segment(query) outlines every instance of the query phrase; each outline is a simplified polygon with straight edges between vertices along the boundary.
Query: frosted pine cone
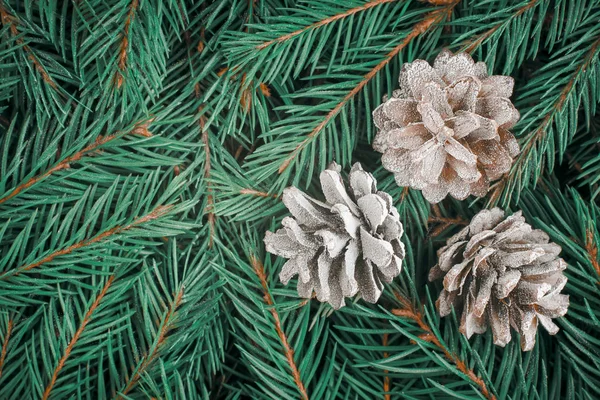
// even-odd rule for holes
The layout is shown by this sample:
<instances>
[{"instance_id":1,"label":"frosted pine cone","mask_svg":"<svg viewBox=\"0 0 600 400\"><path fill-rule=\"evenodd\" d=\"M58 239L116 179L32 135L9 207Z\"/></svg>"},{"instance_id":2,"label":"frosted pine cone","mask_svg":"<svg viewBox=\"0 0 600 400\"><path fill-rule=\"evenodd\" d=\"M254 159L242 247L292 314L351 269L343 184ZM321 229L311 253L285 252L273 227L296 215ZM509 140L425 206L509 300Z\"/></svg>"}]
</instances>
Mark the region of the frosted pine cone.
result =
<instances>
[{"instance_id":1,"label":"frosted pine cone","mask_svg":"<svg viewBox=\"0 0 600 400\"><path fill-rule=\"evenodd\" d=\"M313 199L295 187L285 188L282 200L293 216L284 218L282 222L283 228L274 233L268 231L264 239L267 251L289 259L285 264L280 274L280 280L286 285L294 275L298 274L298 295L309 299L315 290L318 301L327 302L337 310L344 305L344 296L354 296L358 291L367 302L376 303L383 290L382 281L388 283L401 272L401 261L404 257L404 247L400 240L403 230L398 213L393 205L391 196L384 192L377 191L374 177L362 169L358 162L353 166L349 175L349 188L345 187L338 164L333 163L321 173L320 180L325 202Z\"/></svg>"},{"instance_id":2,"label":"frosted pine cone","mask_svg":"<svg viewBox=\"0 0 600 400\"><path fill-rule=\"evenodd\" d=\"M490 183L509 171L514 158L520 151L515 137L507 130L515 125L520 116L509 99L513 90L513 78L506 76L488 76L485 62L474 63L470 55L463 53L455 55L448 51L444 51L435 59L433 67L423 60L417 60L403 65L399 78L400 88L372 113L378 131L373 144L374 150L383 153L382 162L384 168L394 173L397 184L422 190L424 197L432 203L437 203L449 194L460 201L472 194L481 198L488 192Z\"/></svg>"},{"instance_id":3,"label":"frosted pine cone","mask_svg":"<svg viewBox=\"0 0 600 400\"><path fill-rule=\"evenodd\" d=\"M506 218L501 208L480 211L464 229L447 241L447 245L438 251L438 264L430 270L429 281L443 277L443 289L437 302L441 317L450 315L452 306L461 318L460 331L469 338L475 333L484 333L491 326L495 344L504 347L511 339L510 325L521 335L521 346L523 351L530 351L535 344L538 322L553 336L560 329L551 320L566 314L569 303L569 296L560 293L568 280L562 272L566 267L564 260L558 257L562 247L549 241L549 235L527 224L520 211Z\"/></svg>"}]
</instances>

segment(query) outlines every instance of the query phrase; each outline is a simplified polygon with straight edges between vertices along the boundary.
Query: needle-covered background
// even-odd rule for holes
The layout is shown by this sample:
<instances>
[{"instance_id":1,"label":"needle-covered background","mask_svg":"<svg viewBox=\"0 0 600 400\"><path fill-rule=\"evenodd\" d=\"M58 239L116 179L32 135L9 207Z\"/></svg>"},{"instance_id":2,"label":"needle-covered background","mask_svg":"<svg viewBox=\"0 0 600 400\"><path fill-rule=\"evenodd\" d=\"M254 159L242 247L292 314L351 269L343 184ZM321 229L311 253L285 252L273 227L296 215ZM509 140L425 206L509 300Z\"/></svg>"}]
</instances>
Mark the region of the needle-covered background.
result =
<instances>
[{"instance_id":1,"label":"needle-covered background","mask_svg":"<svg viewBox=\"0 0 600 400\"><path fill-rule=\"evenodd\" d=\"M600 397L600 272L598 223L600 191L600 121L596 114L600 97L600 0L213 0L79 0L0 0L0 399L151 399L592 399ZM417 190L399 188L371 144L376 130L371 113L395 89L401 64L417 59L432 60L443 48L466 52L488 65L488 73L515 77L513 100L522 117L512 130L522 147L511 169L483 199L445 200L432 207ZM401 274L385 288L377 305L350 299L342 309L297 297L295 277L286 287L277 278L285 260L264 252L264 232L276 230L288 213L279 196L291 184L318 198L318 175L334 159L346 173L357 160L378 180L378 189L390 194L403 222L406 253ZM491 331L467 340L459 333L456 315L440 319L434 304L442 284L426 280L439 248L481 209L494 206L523 213L529 223L562 247L570 306L567 316L554 320L561 330L554 337L539 329L534 349L523 353L516 338L504 348L494 346Z\"/></svg>"}]
</instances>

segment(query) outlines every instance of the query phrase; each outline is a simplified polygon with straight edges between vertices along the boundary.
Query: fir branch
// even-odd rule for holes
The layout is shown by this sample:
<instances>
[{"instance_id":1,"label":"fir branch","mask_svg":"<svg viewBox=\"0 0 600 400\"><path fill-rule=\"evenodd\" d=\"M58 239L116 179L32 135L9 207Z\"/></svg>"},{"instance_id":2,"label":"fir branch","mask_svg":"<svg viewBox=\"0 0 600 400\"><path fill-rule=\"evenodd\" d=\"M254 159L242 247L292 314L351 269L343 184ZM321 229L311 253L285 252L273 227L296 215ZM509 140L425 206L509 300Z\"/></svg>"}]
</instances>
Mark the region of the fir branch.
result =
<instances>
[{"instance_id":1,"label":"fir branch","mask_svg":"<svg viewBox=\"0 0 600 400\"><path fill-rule=\"evenodd\" d=\"M586 73L593 62L598 62L598 52L600 48L600 37L593 42L582 61L575 70L555 99L554 104L545 115L537 127L520 140L522 144L520 152L513 164L510 171L500 181L495 184L488 201L488 205L494 205L498 203L502 195L506 195L509 200L515 188L519 190L523 188L528 182L523 176L528 165L534 155L541 153L540 149L544 147L544 143L549 140L548 136L554 134L552 125L568 103L572 96L578 94L575 85L580 81L582 73ZM539 165L537 169L532 175L539 176Z\"/></svg>"},{"instance_id":2,"label":"fir branch","mask_svg":"<svg viewBox=\"0 0 600 400\"><path fill-rule=\"evenodd\" d=\"M40 75L43 81L55 90L58 89L57 83L52 79L47 71L35 55L31 47L26 44L24 40L20 35L18 27L19 23L18 19L13 15L9 11L6 7L3 0L0 0L0 20L4 26L8 26L12 36L15 38L16 42L23 50L26 54L28 59L31 61L34 68Z\"/></svg>"},{"instance_id":3,"label":"fir branch","mask_svg":"<svg viewBox=\"0 0 600 400\"><path fill-rule=\"evenodd\" d=\"M120 89L123 83L124 79L124 73L127 67L128 50L130 38L130 33L131 25L134 19L135 15L137 9L139 4L139 0L132 0L129 9L125 22L124 27L123 37L121 41L118 59L118 70L116 71L114 79L118 88Z\"/></svg>"},{"instance_id":4,"label":"fir branch","mask_svg":"<svg viewBox=\"0 0 600 400\"><path fill-rule=\"evenodd\" d=\"M434 25L440 22L444 16L456 6L460 0L455 0L447 6L428 13L423 20L417 23L403 40L385 56L385 58L366 74L362 80L352 89L343 98L323 119L293 151L289 155L278 168L279 174L283 173L289 166L291 162L295 160L305 147L313 141L324 129L330 122L332 122L349 101L353 99L387 64L415 39L425 33Z\"/></svg>"},{"instance_id":5,"label":"fir branch","mask_svg":"<svg viewBox=\"0 0 600 400\"><path fill-rule=\"evenodd\" d=\"M322 27L336 21L352 16L357 13L364 11L382 4L394 2L399 0L370 0L362 5L347 10L321 20L290 33L283 35L271 40L262 43L256 46L256 50L262 50L274 44L277 44L285 42L300 35Z\"/></svg>"},{"instance_id":6,"label":"fir branch","mask_svg":"<svg viewBox=\"0 0 600 400\"><path fill-rule=\"evenodd\" d=\"M14 269L3 272L0 276L0 280L5 280L23 273L40 267L58 257L70 254L77 250L91 246L95 244L111 240L115 237L137 227L166 215L174 205L161 205L142 217L138 217L128 224L123 226L116 226L101 233L89 239L80 241L63 249L57 250L34 262Z\"/></svg>"},{"instance_id":7,"label":"fir branch","mask_svg":"<svg viewBox=\"0 0 600 400\"><path fill-rule=\"evenodd\" d=\"M239 220L252 220L256 221L271 217L276 210L284 208L283 204L277 195L272 193L256 184L239 166L236 160L225 152L220 152L221 157L218 164L215 164L211 177L211 182L215 197L215 215L228 217L231 222L232 219Z\"/></svg>"},{"instance_id":8,"label":"fir branch","mask_svg":"<svg viewBox=\"0 0 600 400\"><path fill-rule=\"evenodd\" d=\"M7 324L6 332L5 333L4 338L0 352L0 377L1 379L2 375L4 363L6 359L9 340L14 326L14 324L13 320L9 318Z\"/></svg>"},{"instance_id":9,"label":"fir branch","mask_svg":"<svg viewBox=\"0 0 600 400\"><path fill-rule=\"evenodd\" d=\"M266 304L270 307L270 311L275 321L275 328L279 337L284 350L284 354L288 362L297 387L303 400L308 400L309 398L301 378L298 368L294 359L294 352L288 341L286 334L283 330L280 318L278 313L274 306L273 298L269 290L267 279L263 265L258 258L252 255L251 254L250 259L251 264L261 283L264 295L263 298Z\"/></svg>"},{"instance_id":10,"label":"fir branch","mask_svg":"<svg viewBox=\"0 0 600 400\"><path fill-rule=\"evenodd\" d=\"M100 148L109 143L126 135L139 135L145 137L151 137L152 135L148 129L148 125L153 121L149 120L138 124L131 130L125 133L119 132L103 136L98 136L94 142L71 156L66 157L55 165L46 171L29 179L28 181L21 184L0 198L0 205L8 201L26 190L32 186L44 180L56 172L71 168L72 164L80 161L85 157L94 154Z\"/></svg>"},{"instance_id":11,"label":"fir branch","mask_svg":"<svg viewBox=\"0 0 600 400\"><path fill-rule=\"evenodd\" d=\"M531 0L521 7L517 8L517 10L507 18L501 22L495 25L491 28L480 34L470 39L464 43L460 51L471 53L477 49L484 41L488 39L500 29L504 29L508 27L514 20L526 12L534 7L538 4L540 0Z\"/></svg>"},{"instance_id":12,"label":"fir branch","mask_svg":"<svg viewBox=\"0 0 600 400\"><path fill-rule=\"evenodd\" d=\"M89 307L77 330L71 339L53 372L50 381L43 392L42 400L47 400L49 397L60 372L64 366L72 351L86 327L91 320L95 310L97 309L100 303L108 291L115 279L115 275L111 275L106 282L94 301Z\"/></svg>"},{"instance_id":13,"label":"fir branch","mask_svg":"<svg viewBox=\"0 0 600 400\"><path fill-rule=\"evenodd\" d=\"M178 291L174 298L170 303L166 312L161 321L159 331L150 350L150 353L142 358L134 370L133 375L127 381L123 389L119 391L114 400L124 399L129 392L134 388L143 374L148 371L149 368L158 355L162 347L165 343L166 337L169 332L173 327L174 322L177 310L182 303L184 291L183 285Z\"/></svg>"},{"instance_id":14,"label":"fir branch","mask_svg":"<svg viewBox=\"0 0 600 400\"><path fill-rule=\"evenodd\" d=\"M474 384L478 386L483 396L489 400L497 400L496 396L490 392L486 385L481 378L477 376L473 370L468 368L465 362L457 355L452 353L437 337L425 319L424 315L407 299L396 292L396 299L403 305L403 309L393 309L392 313L397 316L409 319L414 321L424 333L418 337L425 342L431 343L441 350L445 357L456 366L458 370L469 378Z\"/></svg>"}]
</instances>

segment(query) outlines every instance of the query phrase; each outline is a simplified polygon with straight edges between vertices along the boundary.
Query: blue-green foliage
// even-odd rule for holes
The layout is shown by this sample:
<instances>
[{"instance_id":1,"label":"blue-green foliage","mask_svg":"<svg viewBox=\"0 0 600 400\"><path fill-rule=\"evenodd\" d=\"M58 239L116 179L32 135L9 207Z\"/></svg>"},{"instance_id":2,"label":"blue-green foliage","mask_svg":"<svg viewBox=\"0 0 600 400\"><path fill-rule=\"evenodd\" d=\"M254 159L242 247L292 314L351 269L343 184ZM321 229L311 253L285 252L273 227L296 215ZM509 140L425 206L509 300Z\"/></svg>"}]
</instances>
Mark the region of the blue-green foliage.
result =
<instances>
[{"instance_id":1,"label":"blue-green foliage","mask_svg":"<svg viewBox=\"0 0 600 400\"><path fill-rule=\"evenodd\" d=\"M165 399L591 399L600 398L600 276L599 187L600 13L600 0L79 0L0 0L0 398ZM522 116L514 131L523 149L509 173L493 187L487 199L447 200L432 208L417 191L399 188L370 145L375 132L370 113L396 87L401 64L419 58L431 60L443 48L469 51L475 58L486 61L491 72L516 78L514 101ZM296 297L295 279L285 288L277 278L284 261L265 253L262 239L266 230L275 230L287 212L280 199L283 188L294 184L318 197L318 172L334 159L346 169L357 160L377 177L379 189L390 193L404 223L407 256L402 274L386 288L377 306L352 298L342 310ZM563 247L571 306L555 337L541 330L534 350L523 354L516 338L504 348L494 346L490 332L467 340L459 332L456 316L440 319L434 304L441 287L426 281L429 268L436 263L436 250L477 211L491 205L523 210L529 222L545 231Z\"/></svg>"}]
</instances>

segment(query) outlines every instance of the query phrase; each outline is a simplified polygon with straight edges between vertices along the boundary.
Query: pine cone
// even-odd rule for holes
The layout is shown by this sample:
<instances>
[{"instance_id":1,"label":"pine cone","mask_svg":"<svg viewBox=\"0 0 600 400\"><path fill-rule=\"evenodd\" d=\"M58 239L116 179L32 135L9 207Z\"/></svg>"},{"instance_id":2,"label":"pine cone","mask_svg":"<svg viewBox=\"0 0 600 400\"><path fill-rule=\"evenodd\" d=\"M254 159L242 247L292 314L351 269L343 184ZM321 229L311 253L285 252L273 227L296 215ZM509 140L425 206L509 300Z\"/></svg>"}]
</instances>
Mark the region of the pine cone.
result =
<instances>
[{"instance_id":1,"label":"pine cone","mask_svg":"<svg viewBox=\"0 0 600 400\"><path fill-rule=\"evenodd\" d=\"M337 310L344 305L344 296L354 296L358 291L367 302L376 303L383 290L382 281L389 283L400 273L402 260L404 256L404 247L400 240L403 230L398 213L393 205L391 196L384 192L377 191L374 177L362 169L358 162L353 166L349 175L349 191L345 187L338 164L333 163L319 175L326 202L322 202L312 198L294 187L284 189L283 201L293 216L284 218L282 222L283 228L274 233L268 231L264 239L267 251L289 259L285 264L280 274L280 280L286 285L294 275L299 274L298 293L301 297L310 298L314 290L319 301L327 302Z\"/></svg>"},{"instance_id":2,"label":"pine cone","mask_svg":"<svg viewBox=\"0 0 600 400\"><path fill-rule=\"evenodd\" d=\"M488 76L485 62L474 63L469 54L461 53L456 55L444 50L436 59L432 68L425 60L418 60L403 65L399 78L400 89L395 91L392 97L374 110L373 118L378 131L373 144L375 150L382 153L382 165L393 174L399 186L408 186L422 191L425 198L432 203L437 203L449 194L462 201L471 194L482 198L488 191L490 183L509 171L514 158L519 152L518 143L508 129L514 126L520 117L518 112L509 99L513 91L514 79L507 76Z\"/></svg>"},{"instance_id":3,"label":"pine cone","mask_svg":"<svg viewBox=\"0 0 600 400\"><path fill-rule=\"evenodd\" d=\"M549 241L549 235L527 224L520 211L506 218L502 209L482 210L471 220L470 224L448 240L446 245L438 251L438 264L431 269L429 276L430 281L443 277L443 289L436 304L442 317L449 315L453 305L461 320L460 331L469 338L475 333L484 333L491 324L495 344L503 347L511 340L510 325L521 335L521 346L524 352L531 350L535 344L538 322L553 336L560 329L551 320L566 314L569 303L569 296L560 293L568 280L562 271L567 267L565 261L558 257L562 247Z\"/></svg>"}]
</instances>

